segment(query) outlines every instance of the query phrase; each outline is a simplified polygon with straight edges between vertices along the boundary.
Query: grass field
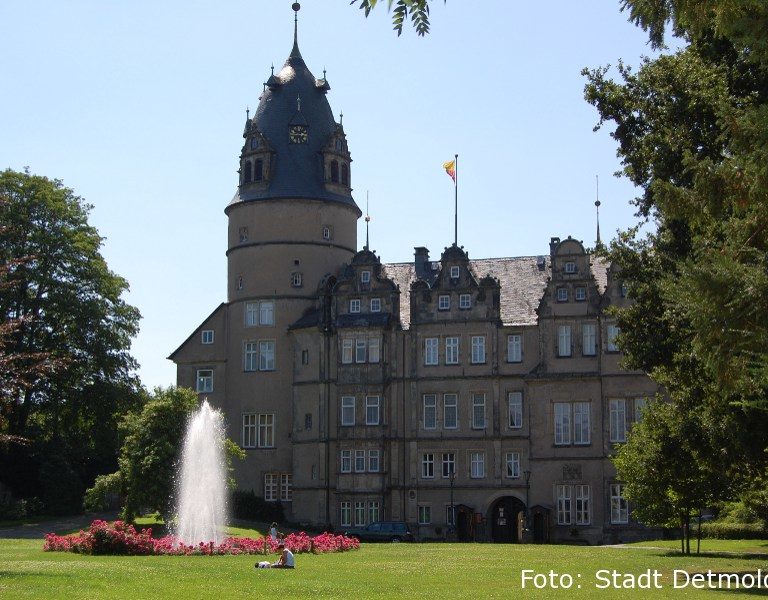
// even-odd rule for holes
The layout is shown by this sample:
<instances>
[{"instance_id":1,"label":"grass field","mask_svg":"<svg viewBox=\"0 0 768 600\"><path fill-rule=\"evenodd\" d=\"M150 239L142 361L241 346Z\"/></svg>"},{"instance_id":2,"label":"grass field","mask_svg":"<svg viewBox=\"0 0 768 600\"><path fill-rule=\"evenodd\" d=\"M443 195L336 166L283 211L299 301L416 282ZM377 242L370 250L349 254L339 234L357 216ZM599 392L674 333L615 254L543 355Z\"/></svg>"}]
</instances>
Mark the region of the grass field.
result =
<instances>
[{"instance_id":1,"label":"grass field","mask_svg":"<svg viewBox=\"0 0 768 600\"><path fill-rule=\"evenodd\" d=\"M364 544L360 551L321 555L298 555L296 571L254 570L255 556L182 557L176 556L140 557L110 557L42 552L42 540L0 539L0 598L90 599L211 598L218 600L256 597L301 598L473 598L673 598L753 598L756 591L715 591L673 587L672 570L681 568L689 572L754 572L760 567L768 572L768 559L763 556L728 555L724 552L768 552L768 543L759 541L707 541L706 549L720 554L685 557L636 544L626 548L473 544ZM649 570L658 570L661 589L616 589L612 584L605 589L596 589L605 582L595 576L599 569L639 575ZM572 589L522 587L521 571L525 569L546 574L551 570L574 577ZM236 530L237 535L256 535L256 531L241 527ZM649 542L657 547L668 542Z\"/></svg>"}]
</instances>

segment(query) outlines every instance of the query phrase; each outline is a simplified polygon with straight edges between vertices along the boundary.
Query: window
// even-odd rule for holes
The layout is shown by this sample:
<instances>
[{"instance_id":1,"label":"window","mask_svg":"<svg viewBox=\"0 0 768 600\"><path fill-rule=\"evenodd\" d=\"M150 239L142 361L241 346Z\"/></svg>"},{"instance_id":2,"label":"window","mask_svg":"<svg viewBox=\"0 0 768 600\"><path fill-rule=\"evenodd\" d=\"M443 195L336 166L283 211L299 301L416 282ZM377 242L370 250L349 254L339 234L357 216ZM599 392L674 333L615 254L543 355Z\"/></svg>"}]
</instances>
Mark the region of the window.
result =
<instances>
[{"instance_id":1,"label":"window","mask_svg":"<svg viewBox=\"0 0 768 600\"><path fill-rule=\"evenodd\" d=\"M379 425L380 419L380 396L366 396L366 425Z\"/></svg>"},{"instance_id":2,"label":"window","mask_svg":"<svg viewBox=\"0 0 768 600\"><path fill-rule=\"evenodd\" d=\"M442 454L442 478L449 478L451 475L451 473L456 473L456 467L455 454L452 452L447 452Z\"/></svg>"},{"instance_id":3,"label":"window","mask_svg":"<svg viewBox=\"0 0 768 600\"><path fill-rule=\"evenodd\" d=\"M355 454L354 469L355 472L365 472L366 462L366 456L365 450L358 449L360 450L355 450Z\"/></svg>"},{"instance_id":4,"label":"window","mask_svg":"<svg viewBox=\"0 0 768 600\"><path fill-rule=\"evenodd\" d=\"M259 324L263 326L274 326L274 301L261 301L259 304Z\"/></svg>"},{"instance_id":5,"label":"window","mask_svg":"<svg viewBox=\"0 0 768 600\"><path fill-rule=\"evenodd\" d=\"M594 356L596 353L596 327L594 323L584 323L582 326L582 352L584 356Z\"/></svg>"},{"instance_id":6,"label":"window","mask_svg":"<svg viewBox=\"0 0 768 600\"><path fill-rule=\"evenodd\" d=\"M344 450L341 450L341 460L340 471L343 473L351 473L352 469L352 451L348 449Z\"/></svg>"},{"instance_id":7,"label":"window","mask_svg":"<svg viewBox=\"0 0 768 600\"><path fill-rule=\"evenodd\" d=\"M557 445L565 445L571 443L571 435L570 421L571 419L570 404L566 403L554 403L554 443Z\"/></svg>"},{"instance_id":8,"label":"window","mask_svg":"<svg viewBox=\"0 0 768 600\"><path fill-rule=\"evenodd\" d=\"M242 275L238 275L236 279L236 289L238 290L242 290L244 286L244 281Z\"/></svg>"},{"instance_id":9,"label":"window","mask_svg":"<svg viewBox=\"0 0 768 600\"><path fill-rule=\"evenodd\" d=\"M339 183L339 165L338 161L334 160L330 164L330 179L332 183Z\"/></svg>"},{"instance_id":10,"label":"window","mask_svg":"<svg viewBox=\"0 0 768 600\"><path fill-rule=\"evenodd\" d=\"M571 516L571 486L567 485L556 485L557 505L557 523L560 525L570 525L572 521Z\"/></svg>"},{"instance_id":11,"label":"window","mask_svg":"<svg viewBox=\"0 0 768 600\"><path fill-rule=\"evenodd\" d=\"M434 454L430 453L424 453L422 456L422 478L434 478Z\"/></svg>"},{"instance_id":12,"label":"window","mask_svg":"<svg viewBox=\"0 0 768 600\"><path fill-rule=\"evenodd\" d=\"M424 366L438 365L439 338L426 338L424 348Z\"/></svg>"},{"instance_id":13,"label":"window","mask_svg":"<svg viewBox=\"0 0 768 600\"><path fill-rule=\"evenodd\" d=\"M590 444L590 402L575 402L573 405L573 443L579 445L585 445Z\"/></svg>"},{"instance_id":14,"label":"window","mask_svg":"<svg viewBox=\"0 0 768 600\"><path fill-rule=\"evenodd\" d=\"M245 316L245 324L247 327L254 326L258 325L258 302L247 302L245 306L246 313Z\"/></svg>"},{"instance_id":15,"label":"window","mask_svg":"<svg viewBox=\"0 0 768 600\"><path fill-rule=\"evenodd\" d=\"M368 504L369 519L369 523L374 523L380 521L380 503L377 501L369 501Z\"/></svg>"},{"instance_id":16,"label":"window","mask_svg":"<svg viewBox=\"0 0 768 600\"><path fill-rule=\"evenodd\" d=\"M291 282L292 286L298 288L302 287L302 274L299 272L294 272L291 276Z\"/></svg>"},{"instance_id":17,"label":"window","mask_svg":"<svg viewBox=\"0 0 768 600\"><path fill-rule=\"evenodd\" d=\"M423 425L424 429L436 429L436 414L437 410L436 403L436 394L425 394L423 397Z\"/></svg>"},{"instance_id":18,"label":"window","mask_svg":"<svg viewBox=\"0 0 768 600\"><path fill-rule=\"evenodd\" d=\"M445 337L445 364L451 365L454 364L459 364L459 337Z\"/></svg>"},{"instance_id":19,"label":"window","mask_svg":"<svg viewBox=\"0 0 768 600\"><path fill-rule=\"evenodd\" d=\"M243 369L248 372L257 370L257 357L258 355L256 342L244 342L243 359Z\"/></svg>"},{"instance_id":20,"label":"window","mask_svg":"<svg viewBox=\"0 0 768 600\"><path fill-rule=\"evenodd\" d=\"M264 340L259 342L259 371L271 371L275 370L275 340Z\"/></svg>"},{"instance_id":21,"label":"window","mask_svg":"<svg viewBox=\"0 0 768 600\"><path fill-rule=\"evenodd\" d=\"M366 360L367 340L364 338L359 338L355 340L355 362L359 364L364 362L365 364Z\"/></svg>"},{"instance_id":22,"label":"window","mask_svg":"<svg viewBox=\"0 0 768 600\"><path fill-rule=\"evenodd\" d=\"M352 510L350 502L345 501L340 503L340 521L342 526L351 526L352 522Z\"/></svg>"},{"instance_id":23,"label":"window","mask_svg":"<svg viewBox=\"0 0 768 600\"><path fill-rule=\"evenodd\" d=\"M519 334L508 335L507 342L507 361L511 363L522 361L522 336Z\"/></svg>"},{"instance_id":24,"label":"window","mask_svg":"<svg viewBox=\"0 0 768 600\"><path fill-rule=\"evenodd\" d=\"M332 238L332 230L330 226L326 225L322 227L322 236L324 240L331 240Z\"/></svg>"},{"instance_id":25,"label":"window","mask_svg":"<svg viewBox=\"0 0 768 600\"><path fill-rule=\"evenodd\" d=\"M266 473L264 481L264 497L265 501L278 501L278 473Z\"/></svg>"},{"instance_id":26,"label":"window","mask_svg":"<svg viewBox=\"0 0 768 600\"><path fill-rule=\"evenodd\" d=\"M470 474L471 478L485 478L485 454L482 452L472 452L470 455L470 459L471 469Z\"/></svg>"},{"instance_id":27,"label":"window","mask_svg":"<svg viewBox=\"0 0 768 600\"><path fill-rule=\"evenodd\" d=\"M460 294L459 299L459 309L471 309L471 294Z\"/></svg>"},{"instance_id":28,"label":"window","mask_svg":"<svg viewBox=\"0 0 768 600\"><path fill-rule=\"evenodd\" d=\"M446 525L455 526L456 522L455 516L455 512L456 506L447 505L446 508Z\"/></svg>"},{"instance_id":29,"label":"window","mask_svg":"<svg viewBox=\"0 0 768 600\"><path fill-rule=\"evenodd\" d=\"M304 365L308 365L309 363L309 351L305 349L301 351L301 364Z\"/></svg>"},{"instance_id":30,"label":"window","mask_svg":"<svg viewBox=\"0 0 768 600\"><path fill-rule=\"evenodd\" d=\"M560 325L558 328L558 357L571 357L571 325Z\"/></svg>"},{"instance_id":31,"label":"window","mask_svg":"<svg viewBox=\"0 0 768 600\"><path fill-rule=\"evenodd\" d=\"M370 283L371 279L371 271L365 270L361 272L361 282L365 284Z\"/></svg>"},{"instance_id":32,"label":"window","mask_svg":"<svg viewBox=\"0 0 768 600\"><path fill-rule=\"evenodd\" d=\"M619 335L620 331L619 327L613 324L607 325L607 329L606 350L609 352L618 352L618 347L616 343L617 336Z\"/></svg>"},{"instance_id":33,"label":"window","mask_svg":"<svg viewBox=\"0 0 768 600\"><path fill-rule=\"evenodd\" d=\"M342 364L349 364L353 362L354 340L352 339L343 339L342 342Z\"/></svg>"},{"instance_id":34,"label":"window","mask_svg":"<svg viewBox=\"0 0 768 600\"><path fill-rule=\"evenodd\" d=\"M349 304L349 312L352 313L360 313L361 309L361 303L360 299L350 299Z\"/></svg>"},{"instance_id":35,"label":"window","mask_svg":"<svg viewBox=\"0 0 768 600\"><path fill-rule=\"evenodd\" d=\"M611 442L619 443L626 441L627 426L626 421L626 399L611 399L609 402L609 438Z\"/></svg>"},{"instance_id":36,"label":"window","mask_svg":"<svg viewBox=\"0 0 768 600\"><path fill-rule=\"evenodd\" d=\"M250 139L250 149L253 150L257 149L259 145L259 141L258 138L254 137Z\"/></svg>"},{"instance_id":37,"label":"window","mask_svg":"<svg viewBox=\"0 0 768 600\"><path fill-rule=\"evenodd\" d=\"M576 263L571 261L565 263L565 272L571 274L576 273Z\"/></svg>"},{"instance_id":38,"label":"window","mask_svg":"<svg viewBox=\"0 0 768 600\"><path fill-rule=\"evenodd\" d=\"M253 448L257 446L257 414L243 414L242 425L242 448Z\"/></svg>"},{"instance_id":39,"label":"window","mask_svg":"<svg viewBox=\"0 0 768 600\"><path fill-rule=\"evenodd\" d=\"M450 278L453 279L458 279L460 274L460 270L459 266L451 266L450 269Z\"/></svg>"},{"instance_id":40,"label":"window","mask_svg":"<svg viewBox=\"0 0 768 600\"><path fill-rule=\"evenodd\" d=\"M517 451L513 452L506 452L506 478L520 478L520 452Z\"/></svg>"},{"instance_id":41,"label":"window","mask_svg":"<svg viewBox=\"0 0 768 600\"><path fill-rule=\"evenodd\" d=\"M239 242L242 243L248 241L248 227L240 227L239 230L238 234Z\"/></svg>"},{"instance_id":42,"label":"window","mask_svg":"<svg viewBox=\"0 0 768 600\"><path fill-rule=\"evenodd\" d=\"M445 311L450 309L450 295L438 295L438 310Z\"/></svg>"},{"instance_id":43,"label":"window","mask_svg":"<svg viewBox=\"0 0 768 600\"><path fill-rule=\"evenodd\" d=\"M342 396L341 401L341 426L354 426L355 422L355 396Z\"/></svg>"},{"instance_id":44,"label":"window","mask_svg":"<svg viewBox=\"0 0 768 600\"><path fill-rule=\"evenodd\" d=\"M263 448L270 448L274 447L274 430L275 414L258 414L258 447Z\"/></svg>"},{"instance_id":45,"label":"window","mask_svg":"<svg viewBox=\"0 0 768 600\"><path fill-rule=\"evenodd\" d=\"M373 313L377 313L381 312L381 299L379 298L371 298L370 301L370 312Z\"/></svg>"},{"instance_id":46,"label":"window","mask_svg":"<svg viewBox=\"0 0 768 600\"><path fill-rule=\"evenodd\" d=\"M568 289L563 287L559 287L561 288L557 288L557 301L560 302L567 302L568 300Z\"/></svg>"},{"instance_id":47,"label":"window","mask_svg":"<svg viewBox=\"0 0 768 600\"><path fill-rule=\"evenodd\" d=\"M453 393L447 393L443 395L444 405L444 416L443 427L446 429L456 429L458 426L457 394Z\"/></svg>"},{"instance_id":48,"label":"window","mask_svg":"<svg viewBox=\"0 0 768 600\"><path fill-rule=\"evenodd\" d=\"M634 403L634 421L639 423L642 419L643 413L646 407L646 398L635 398Z\"/></svg>"},{"instance_id":49,"label":"window","mask_svg":"<svg viewBox=\"0 0 768 600\"><path fill-rule=\"evenodd\" d=\"M214 344L214 330L203 330L201 334L201 344Z\"/></svg>"},{"instance_id":50,"label":"window","mask_svg":"<svg viewBox=\"0 0 768 600\"><path fill-rule=\"evenodd\" d=\"M590 524L591 520L590 495L590 489L588 485L576 485L575 488L576 516L576 525L586 525Z\"/></svg>"},{"instance_id":51,"label":"window","mask_svg":"<svg viewBox=\"0 0 768 600\"><path fill-rule=\"evenodd\" d=\"M485 394L480 393L472 394L473 405L472 418L472 429L484 429L486 425L485 404Z\"/></svg>"},{"instance_id":52,"label":"window","mask_svg":"<svg viewBox=\"0 0 768 600\"><path fill-rule=\"evenodd\" d=\"M259 181L263 180L264 166L263 159L257 159L254 164L254 181Z\"/></svg>"},{"instance_id":53,"label":"window","mask_svg":"<svg viewBox=\"0 0 768 600\"><path fill-rule=\"evenodd\" d=\"M419 505L418 510L418 525L426 525L431 523L431 505Z\"/></svg>"},{"instance_id":54,"label":"window","mask_svg":"<svg viewBox=\"0 0 768 600\"><path fill-rule=\"evenodd\" d=\"M341 183L344 185L349 185L349 167L346 163L342 163L341 170Z\"/></svg>"},{"instance_id":55,"label":"window","mask_svg":"<svg viewBox=\"0 0 768 600\"><path fill-rule=\"evenodd\" d=\"M610 484L611 523L616 524L625 524L629 521L628 516L629 512L627 499L624 495L624 484Z\"/></svg>"},{"instance_id":56,"label":"window","mask_svg":"<svg viewBox=\"0 0 768 600\"><path fill-rule=\"evenodd\" d=\"M196 374L196 391L199 393L208 393L213 392L213 369L199 369Z\"/></svg>"},{"instance_id":57,"label":"window","mask_svg":"<svg viewBox=\"0 0 768 600\"><path fill-rule=\"evenodd\" d=\"M368 363L378 363L380 360L380 338L368 338Z\"/></svg>"},{"instance_id":58,"label":"window","mask_svg":"<svg viewBox=\"0 0 768 600\"><path fill-rule=\"evenodd\" d=\"M508 393L508 427L511 429L517 429L522 428L523 424L522 397L522 392L517 391Z\"/></svg>"},{"instance_id":59,"label":"window","mask_svg":"<svg viewBox=\"0 0 768 600\"><path fill-rule=\"evenodd\" d=\"M363 501L356 501L354 504L354 510L355 526L361 526L365 525L365 515L366 517L365 502Z\"/></svg>"},{"instance_id":60,"label":"window","mask_svg":"<svg viewBox=\"0 0 768 600\"><path fill-rule=\"evenodd\" d=\"M380 451L377 449L374 450L369 450L368 455L368 472L380 472Z\"/></svg>"},{"instance_id":61,"label":"window","mask_svg":"<svg viewBox=\"0 0 768 600\"><path fill-rule=\"evenodd\" d=\"M628 297L629 293L629 287L627 283L625 282L621 282L620 287L620 297L624 298Z\"/></svg>"},{"instance_id":62,"label":"window","mask_svg":"<svg viewBox=\"0 0 768 600\"><path fill-rule=\"evenodd\" d=\"M485 336L472 336L471 341L471 362L474 364L481 364L486 362L485 343Z\"/></svg>"},{"instance_id":63,"label":"window","mask_svg":"<svg viewBox=\"0 0 768 600\"><path fill-rule=\"evenodd\" d=\"M288 473L281 473L280 476L280 500L288 502L288 501L292 501L292 474Z\"/></svg>"},{"instance_id":64,"label":"window","mask_svg":"<svg viewBox=\"0 0 768 600\"><path fill-rule=\"evenodd\" d=\"M251 162L249 161L245 161L243 167L243 183L247 183L251 182L252 177Z\"/></svg>"},{"instance_id":65,"label":"window","mask_svg":"<svg viewBox=\"0 0 768 600\"><path fill-rule=\"evenodd\" d=\"M305 413L305 430L310 431L312 428L312 413Z\"/></svg>"},{"instance_id":66,"label":"window","mask_svg":"<svg viewBox=\"0 0 768 600\"><path fill-rule=\"evenodd\" d=\"M575 300L580 302L586 300L586 287L582 286L577 286L575 289Z\"/></svg>"}]
</instances>

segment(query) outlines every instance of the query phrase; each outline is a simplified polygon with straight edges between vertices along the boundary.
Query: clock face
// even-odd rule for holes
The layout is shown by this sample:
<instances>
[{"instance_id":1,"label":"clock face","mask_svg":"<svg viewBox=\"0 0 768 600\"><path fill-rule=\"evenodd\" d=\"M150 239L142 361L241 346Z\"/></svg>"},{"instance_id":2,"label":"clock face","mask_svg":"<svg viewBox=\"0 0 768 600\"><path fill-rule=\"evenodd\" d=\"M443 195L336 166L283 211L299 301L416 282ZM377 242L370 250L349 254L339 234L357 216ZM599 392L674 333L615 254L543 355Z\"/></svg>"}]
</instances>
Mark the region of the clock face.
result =
<instances>
[{"instance_id":1,"label":"clock face","mask_svg":"<svg viewBox=\"0 0 768 600\"><path fill-rule=\"evenodd\" d=\"M294 125L289 127L289 138L290 142L298 144L302 143L306 143L308 138L308 134L307 127L302 125Z\"/></svg>"}]
</instances>

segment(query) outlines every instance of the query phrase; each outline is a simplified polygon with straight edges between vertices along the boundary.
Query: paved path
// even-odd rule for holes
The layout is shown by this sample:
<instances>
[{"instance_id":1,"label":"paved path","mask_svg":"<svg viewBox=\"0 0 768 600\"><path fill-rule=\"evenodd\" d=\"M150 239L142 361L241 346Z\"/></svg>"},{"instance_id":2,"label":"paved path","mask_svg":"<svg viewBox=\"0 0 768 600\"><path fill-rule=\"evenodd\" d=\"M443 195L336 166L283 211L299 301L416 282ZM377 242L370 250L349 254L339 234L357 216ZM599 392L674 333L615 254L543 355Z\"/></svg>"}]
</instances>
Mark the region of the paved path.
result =
<instances>
[{"instance_id":1,"label":"paved path","mask_svg":"<svg viewBox=\"0 0 768 600\"><path fill-rule=\"evenodd\" d=\"M106 513L80 515L65 517L56 520L34 521L20 525L8 527L0 527L0 539L43 539L46 533L68 533L73 530L86 529L94 519L115 520L117 516L116 512Z\"/></svg>"}]
</instances>

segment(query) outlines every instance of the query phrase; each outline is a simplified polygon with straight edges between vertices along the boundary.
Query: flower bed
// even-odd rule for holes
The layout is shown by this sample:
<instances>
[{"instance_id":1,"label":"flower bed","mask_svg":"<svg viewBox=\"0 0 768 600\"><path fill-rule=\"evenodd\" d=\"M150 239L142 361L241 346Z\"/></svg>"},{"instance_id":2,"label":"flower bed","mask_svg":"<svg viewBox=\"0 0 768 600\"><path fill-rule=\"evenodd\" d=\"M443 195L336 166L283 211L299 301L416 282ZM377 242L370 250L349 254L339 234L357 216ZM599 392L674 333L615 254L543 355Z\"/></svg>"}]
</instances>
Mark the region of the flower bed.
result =
<instances>
[{"instance_id":1,"label":"flower bed","mask_svg":"<svg viewBox=\"0 0 768 600\"><path fill-rule=\"evenodd\" d=\"M95 519L87 531L82 530L77 534L59 536L51 533L45 536L44 551L63 551L87 554L112 555L219 555L264 554L275 553L278 549L278 543L268 538L227 537L218 545L212 542L189 545L181 543L173 536L169 535L158 539L152 538L151 528L139 532L131 525L121 521L109 522ZM325 533L312 537L303 532L290 534L282 540L286 547L294 553L322 553L337 552L358 549L360 544L357 539L344 536Z\"/></svg>"}]
</instances>

